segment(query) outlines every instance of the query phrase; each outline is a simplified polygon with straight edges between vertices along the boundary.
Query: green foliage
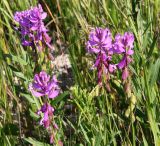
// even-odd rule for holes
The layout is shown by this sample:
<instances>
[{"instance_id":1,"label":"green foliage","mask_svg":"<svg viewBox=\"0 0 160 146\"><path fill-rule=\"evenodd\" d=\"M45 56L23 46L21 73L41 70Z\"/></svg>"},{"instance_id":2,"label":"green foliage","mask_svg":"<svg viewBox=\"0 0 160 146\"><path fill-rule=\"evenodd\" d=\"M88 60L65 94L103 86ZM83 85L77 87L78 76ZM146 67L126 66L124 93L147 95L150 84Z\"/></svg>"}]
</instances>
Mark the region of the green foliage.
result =
<instances>
[{"instance_id":1,"label":"green foliage","mask_svg":"<svg viewBox=\"0 0 160 146\"><path fill-rule=\"evenodd\" d=\"M41 142L40 142L31 138L30 136L29 138L25 138L25 142L26 141L33 145L34 146L49 146L51 145Z\"/></svg>"}]
</instances>

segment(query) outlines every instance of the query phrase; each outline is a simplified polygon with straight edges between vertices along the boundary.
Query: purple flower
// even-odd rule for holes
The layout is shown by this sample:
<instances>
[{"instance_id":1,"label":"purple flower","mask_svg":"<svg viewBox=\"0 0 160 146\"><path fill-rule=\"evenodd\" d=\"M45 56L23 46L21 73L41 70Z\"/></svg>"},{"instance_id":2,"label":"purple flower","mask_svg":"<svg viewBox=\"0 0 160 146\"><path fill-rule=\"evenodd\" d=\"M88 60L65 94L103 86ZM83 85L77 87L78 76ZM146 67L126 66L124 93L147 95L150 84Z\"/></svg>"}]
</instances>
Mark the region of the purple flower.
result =
<instances>
[{"instance_id":1,"label":"purple flower","mask_svg":"<svg viewBox=\"0 0 160 146\"><path fill-rule=\"evenodd\" d=\"M50 143L51 145L54 141L54 134L51 134L50 137Z\"/></svg>"},{"instance_id":2,"label":"purple flower","mask_svg":"<svg viewBox=\"0 0 160 146\"><path fill-rule=\"evenodd\" d=\"M59 128L57 124L55 122L53 125L54 129L58 130Z\"/></svg>"},{"instance_id":3,"label":"purple flower","mask_svg":"<svg viewBox=\"0 0 160 146\"><path fill-rule=\"evenodd\" d=\"M54 98L59 94L60 90L58 85L57 82L56 76L53 76L51 80L49 75L46 75L48 74L44 71L42 71L38 74L35 74L34 79L34 81L29 85L29 89L34 96L39 97L47 95L49 99L50 98Z\"/></svg>"},{"instance_id":4,"label":"purple flower","mask_svg":"<svg viewBox=\"0 0 160 146\"><path fill-rule=\"evenodd\" d=\"M97 68L98 76L98 83L101 84L102 80L102 76L104 69L106 71L107 70L105 66L103 64L107 59L107 58L106 54L102 53L99 53L96 59L94 66L95 67Z\"/></svg>"},{"instance_id":5,"label":"purple flower","mask_svg":"<svg viewBox=\"0 0 160 146\"><path fill-rule=\"evenodd\" d=\"M39 116L41 112L42 114L43 112L43 117L40 122L40 125L42 125L46 128L48 128L49 127L53 116L54 108L47 103L45 103L37 113L38 113Z\"/></svg>"},{"instance_id":6,"label":"purple flower","mask_svg":"<svg viewBox=\"0 0 160 146\"><path fill-rule=\"evenodd\" d=\"M129 50L125 52L124 51L124 55L122 59L118 64L119 69L122 69L128 66L131 61L132 63L132 58L129 56L131 55L135 52L133 50Z\"/></svg>"},{"instance_id":7,"label":"purple flower","mask_svg":"<svg viewBox=\"0 0 160 146\"><path fill-rule=\"evenodd\" d=\"M125 52L123 41L123 36L119 34L118 33L115 37L115 41L113 45L114 54L115 53L120 54L124 52Z\"/></svg>"},{"instance_id":8,"label":"purple flower","mask_svg":"<svg viewBox=\"0 0 160 146\"><path fill-rule=\"evenodd\" d=\"M113 49L114 53L120 54L125 52L128 48L130 51L133 47L134 39L134 35L133 34L129 32L125 32L125 34L124 35L118 34L115 36L115 40L113 45Z\"/></svg>"},{"instance_id":9,"label":"purple flower","mask_svg":"<svg viewBox=\"0 0 160 146\"><path fill-rule=\"evenodd\" d=\"M128 68L127 68L130 62L132 62L132 58L130 56L134 54L134 51L132 50L134 41L134 35L132 33L126 32L123 36L119 34L116 35L114 45L113 43L114 52L118 54L123 54L123 58L122 59L118 64L118 68L121 69L122 69L122 79L125 80L126 80L129 75Z\"/></svg>"},{"instance_id":10,"label":"purple flower","mask_svg":"<svg viewBox=\"0 0 160 146\"><path fill-rule=\"evenodd\" d=\"M132 58L128 55L132 55L134 53L133 50L129 50L125 52L123 58L122 59L118 64L118 68L121 69L122 69L122 79L125 80L126 80L129 75L128 68L127 68L130 62L132 62Z\"/></svg>"},{"instance_id":11,"label":"purple flower","mask_svg":"<svg viewBox=\"0 0 160 146\"><path fill-rule=\"evenodd\" d=\"M36 7L34 7L29 10L22 11L20 12L16 12L14 16L15 21L17 21L18 22L20 26L19 26L21 31L20 31L22 38L22 45L27 46L33 46L33 42L39 48L39 52L42 48L41 43L40 43L41 41L43 45L45 44L49 47L51 47L49 43L50 43L51 40L47 33L47 30L44 25L43 20L46 18L47 14L48 13L43 12L43 10L40 4Z\"/></svg>"},{"instance_id":12,"label":"purple flower","mask_svg":"<svg viewBox=\"0 0 160 146\"><path fill-rule=\"evenodd\" d=\"M110 30L106 28L106 29L101 28L97 28L95 29L90 32L89 39L87 43L86 47L89 53L94 53L98 54L101 50L101 53L103 50L103 53L110 50L112 46L112 41L111 34Z\"/></svg>"},{"instance_id":13,"label":"purple flower","mask_svg":"<svg viewBox=\"0 0 160 146\"><path fill-rule=\"evenodd\" d=\"M134 35L133 34L129 32L125 32L123 39L124 42L124 46L127 48L131 49L135 46L133 44L134 42Z\"/></svg>"},{"instance_id":14,"label":"purple flower","mask_svg":"<svg viewBox=\"0 0 160 146\"><path fill-rule=\"evenodd\" d=\"M110 78L110 75L108 74L114 73L117 68L117 67L122 70L122 79L125 80L129 76L129 72L127 67L132 60L131 55L133 55L134 51L133 50L134 36L133 34L129 32L125 32L124 35L118 34L115 36L114 43L112 43L112 38L110 30L106 28L107 29L99 28L95 28L97 29L93 29L90 33L88 42L86 44L86 48L89 53L93 53L96 54L96 60L94 66L96 69L97 67L98 77L98 83L101 84L102 82L102 75L105 74L107 82ZM122 54L123 56L121 61L117 64L113 64L112 61L112 56L115 54ZM109 87L108 83L107 86Z\"/></svg>"},{"instance_id":15,"label":"purple flower","mask_svg":"<svg viewBox=\"0 0 160 146\"><path fill-rule=\"evenodd\" d=\"M116 65L110 63L111 59L111 56L108 56L104 53L102 53L100 52L97 57L95 62L94 67L96 67L98 72L98 83L101 84L102 80L102 76L103 72L107 77L109 73L111 73L115 72L116 68L117 68ZM109 79L108 76L107 79Z\"/></svg>"},{"instance_id":16,"label":"purple flower","mask_svg":"<svg viewBox=\"0 0 160 146\"><path fill-rule=\"evenodd\" d=\"M117 65L115 64L109 64L108 67L109 72L111 73L115 72L116 68L117 70Z\"/></svg>"},{"instance_id":17,"label":"purple flower","mask_svg":"<svg viewBox=\"0 0 160 146\"><path fill-rule=\"evenodd\" d=\"M96 60L94 66L95 67L97 68L98 76L98 83L101 84L102 82L102 75L104 74L106 75L106 79L109 80L109 73L111 73L115 72L116 68L116 65L112 64L111 63L113 53L112 42L112 38L110 30L107 27L106 29L100 28L96 28L90 32L89 39L87 43L86 47L89 53L95 53L96 55Z\"/></svg>"}]
</instances>

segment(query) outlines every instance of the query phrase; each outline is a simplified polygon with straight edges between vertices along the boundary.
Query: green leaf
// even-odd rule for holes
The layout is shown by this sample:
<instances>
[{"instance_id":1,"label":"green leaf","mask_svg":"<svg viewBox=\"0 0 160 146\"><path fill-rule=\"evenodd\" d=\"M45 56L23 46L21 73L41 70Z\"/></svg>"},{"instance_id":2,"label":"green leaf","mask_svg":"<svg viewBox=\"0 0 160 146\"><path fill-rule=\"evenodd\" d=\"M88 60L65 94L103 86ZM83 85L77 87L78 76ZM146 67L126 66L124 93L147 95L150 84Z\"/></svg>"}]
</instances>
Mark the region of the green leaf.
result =
<instances>
[{"instance_id":1,"label":"green leaf","mask_svg":"<svg viewBox=\"0 0 160 146\"><path fill-rule=\"evenodd\" d=\"M18 77L22 79L27 80L27 79L22 72L15 72L14 70L14 74Z\"/></svg>"},{"instance_id":2,"label":"green leaf","mask_svg":"<svg viewBox=\"0 0 160 146\"><path fill-rule=\"evenodd\" d=\"M87 133L84 129L80 123L80 127L85 138L88 143L89 145L90 143L90 141L87 135Z\"/></svg>"},{"instance_id":3,"label":"green leaf","mask_svg":"<svg viewBox=\"0 0 160 146\"><path fill-rule=\"evenodd\" d=\"M67 92L65 92L62 94L61 94L55 98L55 99L51 101L51 105L53 106L60 102L61 101L70 94L68 93L70 92L65 91Z\"/></svg>"},{"instance_id":4,"label":"green leaf","mask_svg":"<svg viewBox=\"0 0 160 146\"><path fill-rule=\"evenodd\" d=\"M102 138L99 132L97 132L96 137L96 139L95 146L100 146L101 144Z\"/></svg>"},{"instance_id":5,"label":"green leaf","mask_svg":"<svg viewBox=\"0 0 160 146\"><path fill-rule=\"evenodd\" d=\"M29 108L30 116L35 119L39 119L39 116L34 112L30 109Z\"/></svg>"},{"instance_id":6,"label":"green leaf","mask_svg":"<svg viewBox=\"0 0 160 146\"><path fill-rule=\"evenodd\" d=\"M21 96L24 96L29 102L30 103L36 104L35 103L35 102L31 95L29 94L27 94L21 93Z\"/></svg>"},{"instance_id":7,"label":"green leaf","mask_svg":"<svg viewBox=\"0 0 160 146\"><path fill-rule=\"evenodd\" d=\"M3 128L4 129L2 129L6 136L7 135L18 135L19 132L18 127L17 125L10 123L6 124L5 124Z\"/></svg>"},{"instance_id":8,"label":"green leaf","mask_svg":"<svg viewBox=\"0 0 160 146\"><path fill-rule=\"evenodd\" d=\"M150 81L150 86L152 87L157 80L159 72L160 72L160 58L156 60L158 61L155 62L155 64L153 64L153 68L152 66L150 71L151 72Z\"/></svg>"},{"instance_id":9,"label":"green leaf","mask_svg":"<svg viewBox=\"0 0 160 146\"><path fill-rule=\"evenodd\" d=\"M148 146L147 140L146 139L142 131L142 137L144 146Z\"/></svg>"},{"instance_id":10,"label":"green leaf","mask_svg":"<svg viewBox=\"0 0 160 146\"><path fill-rule=\"evenodd\" d=\"M18 56L11 55L11 57L12 61L17 62L21 65L27 65L28 63L24 60Z\"/></svg>"},{"instance_id":11,"label":"green leaf","mask_svg":"<svg viewBox=\"0 0 160 146\"><path fill-rule=\"evenodd\" d=\"M149 59L152 55L157 41L157 38L159 37L155 36L154 35L153 41L150 47L149 54L148 52L148 57Z\"/></svg>"},{"instance_id":12,"label":"green leaf","mask_svg":"<svg viewBox=\"0 0 160 146\"><path fill-rule=\"evenodd\" d=\"M12 71L18 72L19 70L13 65L8 65Z\"/></svg>"},{"instance_id":13,"label":"green leaf","mask_svg":"<svg viewBox=\"0 0 160 146\"><path fill-rule=\"evenodd\" d=\"M24 140L28 142L34 146L50 146L50 145L36 140L30 137L28 138L24 138Z\"/></svg>"}]
</instances>

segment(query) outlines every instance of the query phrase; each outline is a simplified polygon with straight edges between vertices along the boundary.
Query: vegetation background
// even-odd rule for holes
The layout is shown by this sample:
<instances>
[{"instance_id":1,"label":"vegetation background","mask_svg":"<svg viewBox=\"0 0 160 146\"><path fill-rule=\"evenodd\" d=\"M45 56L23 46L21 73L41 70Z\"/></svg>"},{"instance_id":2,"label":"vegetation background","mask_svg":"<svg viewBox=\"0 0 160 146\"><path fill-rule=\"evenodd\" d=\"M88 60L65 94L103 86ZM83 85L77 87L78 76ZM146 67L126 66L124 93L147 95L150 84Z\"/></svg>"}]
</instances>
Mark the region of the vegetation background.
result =
<instances>
[{"instance_id":1,"label":"vegetation background","mask_svg":"<svg viewBox=\"0 0 160 146\"><path fill-rule=\"evenodd\" d=\"M31 58L31 50L21 45L19 34L14 29L14 23L13 16L15 12L25 10L39 3L48 14L47 19L45 23L49 30L49 34L52 38L52 43L55 49L54 56L68 52L71 65L71 71L65 74L65 78L72 76L71 86L64 86L63 92L52 104L56 110L55 116L59 127L58 135L62 139L64 146L121 146L160 146L160 0L38 0L0 0L0 146L25 146L29 145L40 146L49 146L49 137L47 133L38 123L39 119L35 113L38 102L28 91L28 84L34 76L33 72L34 64ZM113 94L108 94L104 88L100 89L97 83L96 71L90 69L95 57L86 53L85 44L91 27L109 27L113 33L130 31L134 33L135 37L134 49L135 53L133 56L134 60L130 67L132 73L131 80L132 93L130 97L127 97L124 92L120 75L119 73L116 78L110 82L115 91ZM51 74L54 70L54 66L50 68L46 68ZM57 75L60 79L61 74L57 71ZM43 58L44 54L38 57ZM41 69L45 69L44 65Z\"/></svg>"}]
</instances>

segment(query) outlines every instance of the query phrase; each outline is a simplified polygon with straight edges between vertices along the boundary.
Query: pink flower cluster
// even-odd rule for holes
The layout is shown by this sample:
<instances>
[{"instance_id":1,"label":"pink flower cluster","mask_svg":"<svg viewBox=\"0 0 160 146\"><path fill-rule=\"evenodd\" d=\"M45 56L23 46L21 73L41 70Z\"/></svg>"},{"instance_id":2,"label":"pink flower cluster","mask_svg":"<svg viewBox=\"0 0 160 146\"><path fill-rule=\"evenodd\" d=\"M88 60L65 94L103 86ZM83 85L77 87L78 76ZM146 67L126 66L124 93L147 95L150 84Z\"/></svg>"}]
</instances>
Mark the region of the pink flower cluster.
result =
<instances>
[{"instance_id":1,"label":"pink flower cluster","mask_svg":"<svg viewBox=\"0 0 160 146\"><path fill-rule=\"evenodd\" d=\"M43 46L45 44L49 47L51 47L49 43L50 43L51 40L47 33L47 30L45 26L44 25L43 21L46 17L47 15L48 14L44 12L40 4L36 7L34 7L29 10L22 11L20 12L16 12L14 15L14 20L18 22L19 24L19 28L21 35L21 37L22 45L27 46L31 46L33 47L34 43L39 49L40 52L42 48L41 44L41 42Z\"/></svg>"},{"instance_id":2,"label":"pink flower cluster","mask_svg":"<svg viewBox=\"0 0 160 146\"><path fill-rule=\"evenodd\" d=\"M35 74L34 79L34 81L29 85L29 89L34 96L39 97L44 96L48 96L48 98L55 98L59 93L60 89L57 83L57 81L56 76L53 76L51 80L49 75L46 75L48 74L44 71L42 71L38 74Z\"/></svg>"},{"instance_id":3,"label":"pink flower cluster","mask_svg":"<svg viewBox=\"0 0 160 146\"><path fill-rule=\"evenodd\" d=\"M50 119L52 119L54 110L53 106L52 108L48 103L45 103L37 113L38 113L39 116L41 112L42 113L44 114L44 115L40 122L40 125L42 125L46 128L48 128L50 125L50 121L51 123Z\"/></svg>"},{"instance_id":4,"label":"pink flower cluster","mask_svg":"<svg viewBox=\"0 0 160 146\"><path fill-rule=\"evenodd\" d=\"M96 69L97 67L98 75L98 83L101 84L102 82L102 75L105 74L108 81L110 79L109 74L111 74L115 72L118 69L122 70L122 79L125 80L126 80L129 75L128 68L129 63L132 61L131 54L132 56L134 52L133 50L134 36L133 34L129 32L125 32L124 35L118 34L115 37L114 41L112 40L112 36L110 31L108 28L102 29L104 28L96 28L92 30L89 35L89 39L86 44L86 47L88 52L96 55L96 60L94 66ZM114 54L122 55L122 60L121 58L120 62L115 64L112 59Z\"/></svg>"},{"instance_id":5,"label":"pink flower cluster","mask_svg":"<svg viewBox=\"0 0 160 146\"><path fill-rule=\"evenodd\" d=\"M37 113L39 116L42 112L43 116L40 122L40 125L42 125L47 129L49 130L50 134L50 143L53 143L54 142L54 138L55 136L54 131L55 131L59 129L56 123L52 121L54 121L53 119L53 115L54 109L49 103L45 103L44 106L43 104L40 110L39 109Z\"/></svg>"},{"instance_id":6,"label":"pink flower cluster","mask_svg":"<svg viewBox=\"0 0 160 146\"><path fill-rule=\"evenodd\" d=\"M37 97L46 96L45 98L53 99L54 98L59 95L60 90L59 86L58 86L56 77L54 75L51 80L50 77L45 71L41 71L39 74L35 74L33 82L29 85L29 90L33 95L33 96ZM41 120L40 121L40 125L42 125L51 133L50 138L50 143L53 143L54 139L54 135L53 131L58 130L58 127L56 123L54 123L53 115L54 109L47 101L46 103L44 103L38 111L37 114L40 115L42 114L43 116Z\"/></svg>"},{"instance_id":7,"label":"pink flower cluster","mask_svg":"<svg viewBox=\"0 0 160 146\"><path fill-rule=\"evenodd\" d=\"M127 79L127 78L129 75L128 68L127 68L130 62L132 62L131 54L132 56L134 53L134 51L132 50L134 46L133 47L134 39L134 35L131 33L127 32L125 33L124 34L124 35L117 34L115 37L115 41L113 45L114 52L118 54L122 54L123 56L122 60L118 63L118 68L122 70L122 78L123 80Z\"/></svg>"}]
</instances>

